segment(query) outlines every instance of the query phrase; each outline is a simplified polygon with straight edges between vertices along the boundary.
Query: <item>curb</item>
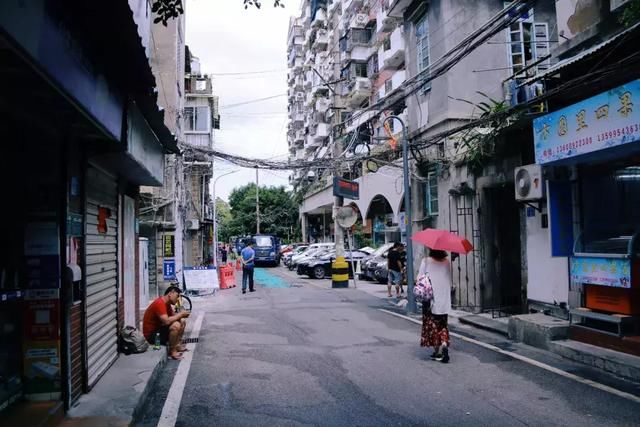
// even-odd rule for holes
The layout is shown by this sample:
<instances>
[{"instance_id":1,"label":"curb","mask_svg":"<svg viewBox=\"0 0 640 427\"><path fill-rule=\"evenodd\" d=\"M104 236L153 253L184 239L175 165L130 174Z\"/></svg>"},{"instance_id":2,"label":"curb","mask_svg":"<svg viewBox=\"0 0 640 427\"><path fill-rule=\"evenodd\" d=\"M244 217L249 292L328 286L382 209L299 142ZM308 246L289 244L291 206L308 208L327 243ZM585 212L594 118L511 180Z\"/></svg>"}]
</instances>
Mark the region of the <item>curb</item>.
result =
<instances>
[{"instance_id":1,"label":"curb","mask_svg":"<svg viewBox=\"0 0 640 427\"><path fill-rule=\"evenodd\" d=\"M142 414L142 410L144 407L154 386L158 379L161 371L167 361L167 357L161 357L158 362L154 368L147 382L143 391L138 399L136 406L134 408L129 420L128 419L129 425L133 425L141 419Z\"/></svg>"}]
</instances>

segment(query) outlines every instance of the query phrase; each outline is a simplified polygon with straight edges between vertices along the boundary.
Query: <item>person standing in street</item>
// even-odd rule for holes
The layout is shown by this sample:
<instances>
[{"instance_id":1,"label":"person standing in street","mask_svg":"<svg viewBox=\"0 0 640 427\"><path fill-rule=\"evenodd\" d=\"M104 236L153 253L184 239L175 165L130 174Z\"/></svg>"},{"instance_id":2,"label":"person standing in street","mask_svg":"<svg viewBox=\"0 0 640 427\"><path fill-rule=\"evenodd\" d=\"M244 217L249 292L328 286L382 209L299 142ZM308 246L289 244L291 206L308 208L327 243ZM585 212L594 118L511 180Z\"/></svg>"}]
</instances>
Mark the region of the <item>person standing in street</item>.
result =
<instances>
[{"instance_id":1,"label":"person standing in street","mask_svg":"<svg viewBox=\"0 0 640 427\"><path fill-rule=\"evenodd\" d=\"M430 304L423 304L423 317L421 335L421 347L433 347L434 351L430 358L443 363L448 363L450 359L449 354L449 344L448 315L451 310L451 279L450 264L445 251L429 249L428 255L423 258L417 276L427 275L431 283L433 291L433 299Z\"/></svg>"},{"instance_id":2,"label":"person standing in street","mask_svg":"<svg viewBox=\"0 0 640 427\"><path fill-rule=\"evenodd\" d=\"M396 291L396 296L400 297L400 286L402 279L402 270L403 270L401 249L403 245L399 242L395 242L393 246L389 251L387 256L388 264L387 266L388 270L388 297L392 297L392 286L395 285Z\"/></svg>"},{"instance_id":3,"label":"person standing in street","mask_svg":"<svg viewBox=\"0 0 640 427\"><path fill-rule=\"evenodd\" d=\"M248 283L250 292L254 292L254 266L255 252L253 248L254 243L253 241L249 241L246 246L241 252L241 260L243 269L242 286L242 293L245 294L246 293L247 283Z\"/></svg>"},{"instance_id":4,"label":"person standing in street","mask_svg":"<svg viewBox=\"0 0 640 427\"><path fill-rule=\"evenodd\" d=\"M222 264L226 265L228 256L228 252L226 246L227 245L222 245L220 250L221 254L221 256Z\"/></svg>"}]
</instances>

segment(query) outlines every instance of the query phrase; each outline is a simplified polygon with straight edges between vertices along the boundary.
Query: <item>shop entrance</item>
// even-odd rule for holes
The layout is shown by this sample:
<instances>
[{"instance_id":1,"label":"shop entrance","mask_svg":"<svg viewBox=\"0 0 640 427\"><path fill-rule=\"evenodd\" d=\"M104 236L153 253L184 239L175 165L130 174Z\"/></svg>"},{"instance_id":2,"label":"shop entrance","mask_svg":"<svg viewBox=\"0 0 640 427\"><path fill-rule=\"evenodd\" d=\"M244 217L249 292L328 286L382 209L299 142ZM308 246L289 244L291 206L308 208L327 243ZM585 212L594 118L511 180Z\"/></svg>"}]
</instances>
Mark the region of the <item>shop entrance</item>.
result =
<instances>
[{"instance_id":1,"label":"shop entrance","mask_svg":"<svg viewBox=\"0 0 640 427\"><path fill-rule=\"evenodd\" d=\"M521 258L520 207L515 199L513 185L490 187L484 189L485 206L482 213L484 249L484 276L483 307L494 311L500 315L518 314L523 310L526 292L522 289Z\"/></svg>"}]
</instances>

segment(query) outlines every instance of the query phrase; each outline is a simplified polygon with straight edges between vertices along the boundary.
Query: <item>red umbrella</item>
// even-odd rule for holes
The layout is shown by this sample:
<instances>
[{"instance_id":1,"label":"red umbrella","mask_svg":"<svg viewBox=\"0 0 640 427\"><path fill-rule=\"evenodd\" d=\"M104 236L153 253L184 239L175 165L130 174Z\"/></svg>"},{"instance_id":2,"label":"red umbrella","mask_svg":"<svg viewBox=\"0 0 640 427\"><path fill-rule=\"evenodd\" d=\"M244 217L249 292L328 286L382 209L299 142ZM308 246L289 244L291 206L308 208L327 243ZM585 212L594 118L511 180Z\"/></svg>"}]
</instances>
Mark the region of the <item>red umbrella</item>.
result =
<instances>
[{"instance_id":1,"label":"red umbrella","mask_svg":"<svg viewBox=\"0 0 640 427\"><path fill-rule=\"evenodd\" d=\"M465 254L473 250L472 244L465 238L445 230L427 228L414 234L411 238L415 242L420 243L432 249L441 250Z\"/></svg>"}]
</instances>

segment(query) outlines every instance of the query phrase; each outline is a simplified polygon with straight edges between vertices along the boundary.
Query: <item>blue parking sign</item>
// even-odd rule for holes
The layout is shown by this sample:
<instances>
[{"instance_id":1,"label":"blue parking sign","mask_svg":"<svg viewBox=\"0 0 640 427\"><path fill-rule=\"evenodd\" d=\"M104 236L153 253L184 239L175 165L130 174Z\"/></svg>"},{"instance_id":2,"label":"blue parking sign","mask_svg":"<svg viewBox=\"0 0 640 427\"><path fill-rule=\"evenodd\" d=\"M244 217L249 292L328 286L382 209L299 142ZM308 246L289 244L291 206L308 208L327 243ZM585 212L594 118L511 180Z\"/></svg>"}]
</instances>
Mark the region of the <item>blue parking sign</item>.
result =
<instances>
[{"instance_id":1,"label":"blue parking sign","mask_svg":"<svg viewBox=\"0 0 640 427\"><path fill-rule=\"evenodd\" d=\"M167 280L175 279L175 260L167 260L163 261L163 277L166 281Z\"/></svg>"}]
</instances>

